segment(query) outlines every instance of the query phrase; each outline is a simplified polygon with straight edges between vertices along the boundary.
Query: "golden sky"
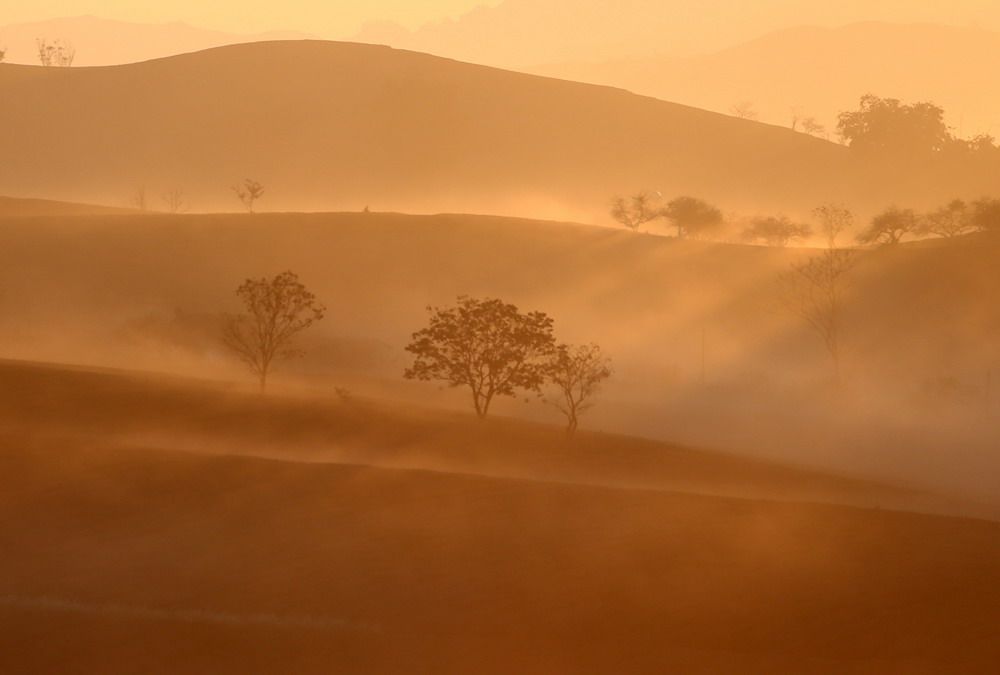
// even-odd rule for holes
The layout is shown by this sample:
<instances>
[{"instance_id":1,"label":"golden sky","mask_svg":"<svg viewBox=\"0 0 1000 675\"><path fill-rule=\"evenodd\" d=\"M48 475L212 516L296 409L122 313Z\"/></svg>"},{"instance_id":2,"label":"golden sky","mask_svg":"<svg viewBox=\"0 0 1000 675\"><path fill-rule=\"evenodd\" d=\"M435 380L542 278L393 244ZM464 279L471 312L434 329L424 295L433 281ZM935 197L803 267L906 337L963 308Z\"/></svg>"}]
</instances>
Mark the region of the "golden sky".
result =
<instances>
[{"instance_id":1,"label":"golden sky","mask_svg":"<svg viewBox=\"0 0 1000 675\"><path fill-rule=\"evenodd\" d=\"M138 22L163 22L180 20L198 26L236 32L279 30L300 30L326 37L342 37L358 30L362 23L371 20L390 20L414 28L426 23L460 15L477 6L497 4L498 0L283 0L279 2L246 2L242 0L45 0L0 0L0 25L71 16L88 15Z\"/></svg>"}]
</instances>

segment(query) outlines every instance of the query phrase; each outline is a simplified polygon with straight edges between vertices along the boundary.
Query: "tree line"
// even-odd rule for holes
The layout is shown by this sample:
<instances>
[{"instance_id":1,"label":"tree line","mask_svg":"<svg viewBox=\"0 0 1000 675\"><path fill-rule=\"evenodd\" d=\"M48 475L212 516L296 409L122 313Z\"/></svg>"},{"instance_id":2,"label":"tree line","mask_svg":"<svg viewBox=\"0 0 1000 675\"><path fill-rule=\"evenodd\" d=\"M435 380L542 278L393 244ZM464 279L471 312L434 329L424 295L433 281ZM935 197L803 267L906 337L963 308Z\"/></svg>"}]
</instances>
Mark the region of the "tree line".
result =
<instances>
[{"instance_id":1,"label":"tree line","mask_svg":"<svg viewBox=\"0 0 1000 675\"><path fill-rule=\"evenodd\" d=\"M570 345L556 341L553 319L541 311L522 312L515 305L493 298L481 299L461 296L452 307L428 307L429 324L414 333L406 349L413 357L413 363L403 372L406 379L444 382L447 386L467 388L476 416L486 418L496 398L535 395L558 410L566 419L566 435L575 435L581 416L593 406L602 383L612 375L611 363L597 344ZM222 342L250 369L263 393L266 389L268 377L277 362L302 354L294 346L295 337L325 317L326 309L292 271L287 271L270 278L248 279L235 290L245 311L225 317Z\"/></svg>"}]
</instances>

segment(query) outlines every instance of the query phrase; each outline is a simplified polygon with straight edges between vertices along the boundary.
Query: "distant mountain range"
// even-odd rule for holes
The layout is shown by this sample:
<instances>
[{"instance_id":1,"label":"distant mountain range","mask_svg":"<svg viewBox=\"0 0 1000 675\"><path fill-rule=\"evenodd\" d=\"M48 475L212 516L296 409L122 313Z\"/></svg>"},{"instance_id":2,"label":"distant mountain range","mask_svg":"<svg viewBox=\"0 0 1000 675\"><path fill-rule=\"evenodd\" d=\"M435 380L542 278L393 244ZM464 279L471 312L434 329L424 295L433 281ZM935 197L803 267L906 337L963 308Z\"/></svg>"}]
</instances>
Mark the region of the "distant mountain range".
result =
<instances>
[{"instance_id":1,"label":"distant mountain range","mask_svg":"<svg viewBox=\"0 0 1000 675\"><path fill-rule=\"evenodd\" d=\"M837 2L804 2L800 0L687 0L668 2L659 0L504 0L488 3L454 19L430 23L413 31L385 21L371 23L351 40L384 44L494 66L520 69L547 63L578 62L599 62L667 55L676 57L712 53L774 31L797 25L837 26L863 21L919 22L937 24L973 25L1000 31L1000 4L994 0L953 0L947 3L907 0L841 0ZM792 60L802 55L787 55Z\"/></svg>"},{"instance_id":2,"label":"distant mountain range","mask_svg":"<svg viewBox=\"0 0 1000 675\"><path fill-rule=\"evenodd\" d=\"M632 91L724 113L739 102L750 102L765 122L790 125L793 115L814 117L831 129L839 111L855 109L862 94L871 93L914 101L932 101L946 108L950 125L963 137L988 132L1000 137L1000 88L996 87L997 67L1000 62L1000 33L984 30L921 24L860 23L838 28L801 27L776 32L735 47L708 55L685 58L664 57L603 62L582 62L542 66L529 69L541 74L626 88Z\"/></svg>"},{"instance_id":3,"label":"distant mountain range","mask_svg":"<svg viewBox=\"0 0 1000 675\"><path fill-rule=\"evenodd\" d=\"M203 29L179 22L160 24L135 23L111 20L90 16L82 16L0 26L0 48L7 48L6 61L10 63L38 64L36 39L70 42L76 50L75 66L100 66L137 62L226 45L258 41L304 39L312 37L304 33L276 31L252 35L243 35Z\"/></svg>"}]
</instances>

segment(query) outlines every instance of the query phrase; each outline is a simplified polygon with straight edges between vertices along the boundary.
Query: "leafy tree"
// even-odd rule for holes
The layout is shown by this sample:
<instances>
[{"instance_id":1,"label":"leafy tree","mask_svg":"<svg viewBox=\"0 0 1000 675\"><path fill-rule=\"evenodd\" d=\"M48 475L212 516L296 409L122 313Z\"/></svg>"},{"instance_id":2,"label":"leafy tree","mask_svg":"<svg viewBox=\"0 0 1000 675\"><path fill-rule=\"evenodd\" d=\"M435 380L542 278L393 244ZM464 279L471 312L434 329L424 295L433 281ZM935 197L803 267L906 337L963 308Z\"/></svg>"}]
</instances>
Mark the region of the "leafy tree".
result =
<instances>
[{"instance_id":1,"label":"leafy tree","mask_svg":"<svg viewBox=\"0 0 1000 675\"><path fill-rule=\"evenodd\" d=\"M446 381L450 387L469 386L477 417L485 418L496 396L514 396L517 390L539 393L545 380L550 359L555 349L552 319L542 312L521 313L516 306L497 299L479 299L462 296L458 298L456 306L445 308L428 307L430 318L428 326L413 334L412 339L406 350L415 356L414 364L403 373L407 379Z\"/></svg>"},{"instance_id":2,"label":"leafy tree","mask_svg":"<svg viewBox=\"0 0 1000 675\"><path fill-rule=\"evenodd\" d=\"M948 147L952 139L944 120L944 109L931 103L904 104L898 99L882 98L869 94L862 97L858 111L844 112L839 115L837 129L839 134L852 149L877 152L894 155L926 154L940 152Z\"/></svg>"},{"instance_id":3,"label":"leafy tree","mask_svg":"<svg viewBox=\"0 0 1000 675\"><path fill-rule=\"evenodd\" d=\"M853 251L829 248L817 256L793 265L791 270L780 277L781 291L781 302L788 311L804 320L821 339L833 365L835 377L839 383L841 375L841 350L844 297L851 272L857 260Z\"/></svg>"},{"instance_id":4,"label":"leafy tree","mask_svg":"<svg viewBox=\"0 0 1000 675\"><path fill-rule=\"evenodd\" d=\"M703 200L688 196L683 196L670 201L662 213L677 229L677 237L682 238L686 236L701 236L709 230L722 224L723 216L720 210Z\"/></svg>"},{"instance_id":5,"label":"leafy tree","mask_svg":"<svg viewBox=\"0 0 1000 675\"><path fill-rule=\"evenodd\" d=\"M841 204L829 203L813 209L813 215L820 222L819 231L827 240L828 248L835 248L838 236L853 226L854 217L851 211Z\"/></svg>"},{"instance_id":6,"label":"leafy tree","mask_svg":"<svg viewBox=\"0 0 1000 675\"><path fill-rule=\"evenodd\" d=\"M978 231L983 231L1000 232L1000 199L993 199L983 198L973 203L970 218L972 226Z\"/></svg>"},{"instance_id":7,"label":"leafy tree","mask_svg":"<svg viewBox=\"0 0 1000 675\"><path fill-rule=\"evenodd\" d=\"M603 381L609 378L612 373L610 361L595 344L574 346L562 344L557 347L546 371L550 381L558 390L558 399L548 401L567 417L567 436L573 437L578 426L579 416L593 406L592 399L597 393Z\"/></svg>"},{"instance_id":8,"label":"leafy tree","mask_svg":"<svg viewBox=\"0 0 1000 675\"><path fill-rule=\"evenodd\" d=\"M261 391L265 391L268 374L275 360L292 357L300 353L291 347L295 336L323 318L325 309L299 280L297 274L287 271L272 278L248 279L236 290L236 294L245 306L246 313L227 317L224 329L224 342L250 369L258 377Z\"/></svg>"},{"instance_id":9,"label":"leafy tree","mask_svg":"<svg viewBox=\"0 0 1000 675\"><path fill-rule=\"evenodd\" d=\"M237 185L232 188L238 198L250 214L254 213L254 203L264 195L264 187L258 181L250 179L245 179L243 183Z\"/></svg>"},{"instance_id":10,"label":"leafy tree","mask_svg":"<svg viewBox=\"0 0 1000 675\"><path fill-rule=\"evenodd\" d=\"M913 233L917 230L920 221L916 213L910 209L900 209L892 207L875 217L868 228L859 234L857 238L859 243L868 245L873 244L894 245L898 243L907 235Z\"/></svg>"},{"instance_id":11,"label":"leafy tree","mask_svg":"<svg viewBox=\"0 0 1000 675\"><path fill-rule=\"evenodd\" d=\"M638 193L627 200L622 197L617 197L613 200L610 214L618 222L633 232L637 232L642 225L658 218L661 214L661 210L655 204L655 200L645 191Z\"/></svg>"},{"instance_id":12,"label":"leafy tree","mask_svg":"<svg viewBox=\"0 0 1000 675\"><path fill-rule=\"evenodd\" d=\"M972 219L972 212L967 203L957 199L944 206L923 216L917 226L917 232L921 234L927 234L945 238L950 238L969 233L975 229Z\"/></svg>"},{"instance_id":13,"label":"leafy tree","mask_svg":"<svg viewBox=\"0 0 1000 675\"><path fill-rule=\"evenodd\" d=\"M743 231L742 238L747 242L764 241L767 245L785 247L793 240L806 238L813 233L809 225L793 222L786 216L769 216L754 219L749 227Z\"/></svg>"}]
</instances>

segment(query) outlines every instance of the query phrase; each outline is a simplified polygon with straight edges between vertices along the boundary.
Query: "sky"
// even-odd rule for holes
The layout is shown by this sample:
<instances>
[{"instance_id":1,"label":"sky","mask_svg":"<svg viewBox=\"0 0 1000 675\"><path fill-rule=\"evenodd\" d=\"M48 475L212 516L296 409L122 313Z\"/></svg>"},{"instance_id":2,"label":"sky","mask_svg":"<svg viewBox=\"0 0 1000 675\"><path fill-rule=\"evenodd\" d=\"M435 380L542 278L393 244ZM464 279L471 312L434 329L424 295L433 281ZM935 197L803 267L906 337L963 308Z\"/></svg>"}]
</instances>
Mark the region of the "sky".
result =
<instances>
[{"instance_id":1,"label":"sky","mask_svg":"<svg viewBox=\"0 0 1000 675\"><path fill-rule=\"evenodd\" d=\"M203 27L235 32L256 32L272 30L299 30L326 37L342 37L354 33L367 21L390 20L411 28L460 15L478 6L496 4L498 0L285 0L273 3L249 3L230 0L47 0L0 0L0 25L81 15L89 15L135 22L157 22L182 21Z\"/></svg>"}]
</instances>

